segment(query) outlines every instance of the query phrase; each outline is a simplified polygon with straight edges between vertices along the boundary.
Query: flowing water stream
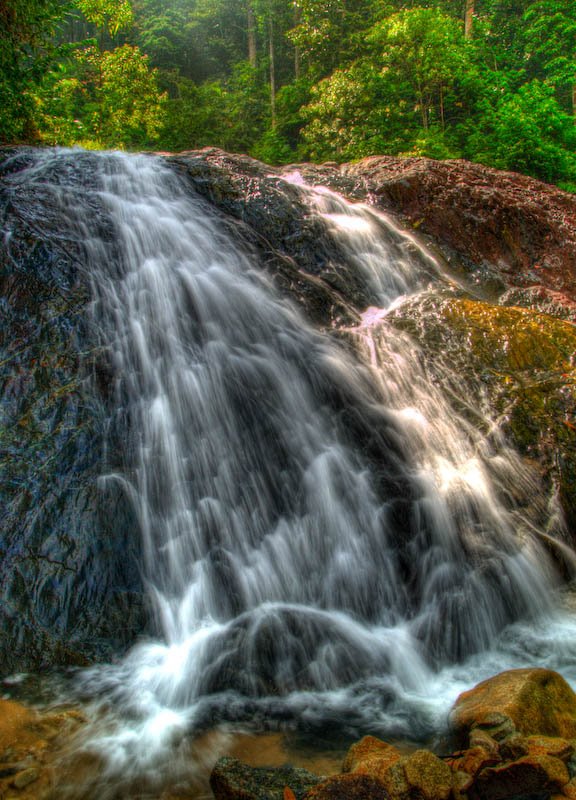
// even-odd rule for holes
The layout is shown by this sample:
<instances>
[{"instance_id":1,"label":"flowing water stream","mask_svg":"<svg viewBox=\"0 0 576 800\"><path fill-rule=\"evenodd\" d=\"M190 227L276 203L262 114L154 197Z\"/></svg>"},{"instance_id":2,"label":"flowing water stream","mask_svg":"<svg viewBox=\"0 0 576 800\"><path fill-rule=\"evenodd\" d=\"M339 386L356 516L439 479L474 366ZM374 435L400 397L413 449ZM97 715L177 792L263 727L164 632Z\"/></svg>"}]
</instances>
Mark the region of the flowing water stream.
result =
<instances>
[{"instance_id":1,"label":"flowing water stream","mask_svg":"<svg viewBox=\"0 0 576 800\"><path fill-rule=\"evenodd\" d=\"M441 267L423 246L369 207L347 203L327 190L299 188L308 214L318 218L365 284L373 302L344 334L362 359L335 337L311 329L296 307L276 291L253 254L233 241L219 217L156 157L102 154L94 194L114 236L95 235L87 209L73 207L62 190L54 193L65 218L79 230L94 291L93 318L113 365L116 416L109 425L126 431L125 468L102 475L102 481L120 483L136 509L143 542L143 564L157 636L136 645L121 661L80 672L75 689L112 709L116 722L93 735L91 746L105 755L109 773L137 772L167 760L188 733L221 723L322 733L331 727L351 736L370 731L384 736L427 737L440 729L457 691L505 667L537 663L559 668L575 679L576 649L570 645L571 616L556 609L558 577L536 535L527 507L533 487L531 474L495 434L488 438L453 411L437 381L431 381L425 355L409 337L386 324L386 316L409 296L445 281ZM43 180L42 164L35 167L34 180ZM75 155L65 153L44 158L67 160Z\"/></svg>"}]
</instances>

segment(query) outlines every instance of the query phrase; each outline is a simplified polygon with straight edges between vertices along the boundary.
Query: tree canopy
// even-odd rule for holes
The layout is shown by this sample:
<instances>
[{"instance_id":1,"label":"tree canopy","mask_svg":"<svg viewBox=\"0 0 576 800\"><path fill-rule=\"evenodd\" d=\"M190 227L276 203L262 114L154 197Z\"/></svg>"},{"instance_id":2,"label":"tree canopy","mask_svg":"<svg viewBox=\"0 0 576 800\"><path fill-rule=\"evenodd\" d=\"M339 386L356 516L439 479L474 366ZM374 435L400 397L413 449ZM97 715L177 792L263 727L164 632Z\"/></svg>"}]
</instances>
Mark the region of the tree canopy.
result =
<instances>
[{"instance_id":1,"label":"tree canopy","mask_svg":"<svg viewBox=\"0 0 576 800\"><path fill-rule=\"evenodd\" d=\"M29 142L109 148L187 149L210 145L248 153L277 164L304 159L348 160L377 153L423 155L437 158L460 157L529 174L576 190L576 19L573 0L5 0L0 9L0 143Z\"/></svg>"}]
</instances>

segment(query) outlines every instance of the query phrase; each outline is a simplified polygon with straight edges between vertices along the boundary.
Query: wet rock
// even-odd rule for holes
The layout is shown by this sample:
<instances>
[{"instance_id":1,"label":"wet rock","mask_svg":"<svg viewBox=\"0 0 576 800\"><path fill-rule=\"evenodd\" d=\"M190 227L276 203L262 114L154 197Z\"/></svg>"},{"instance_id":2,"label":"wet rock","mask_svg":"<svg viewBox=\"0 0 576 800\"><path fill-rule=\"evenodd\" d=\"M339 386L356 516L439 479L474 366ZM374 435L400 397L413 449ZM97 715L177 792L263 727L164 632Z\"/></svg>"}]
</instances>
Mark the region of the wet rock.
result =
<instances>
[{"instance_id":1,"label":"wet rock","mask_svg":"<svg viewBox=\"0 0 576 800\"><path fill-rule=\"evenodd\" d=\"M542 286L534 286L526 288L513 288L506 291L498 300L500 305L509 306L518 306L576 323L576 302L565 295Z\"/></svg>"},{"instance_id":2,"label":"wet rock","mask_svg":"<svg viewBox=\"0 0 576 800\"><path fill-rule=\"evenodd\" d=\"M402 761L405 776L409 787L408 798L416 800L448 800L452 787L452 777L450 767L428 750L418 750Z\"/></svg>"},{"instance_id":3,"label":"wet rock","mask_svg":"<svg viewBox=\"0 0 576 800\"><path fill-rule=\"evenodd\" d=\"M467 792L469 800L509 800L520 797L546 796L559 791L569 782L569 775L566 766L558 759L545 756L533 756L524 758L482 771Z\"/></svg>"},{"instance_id":4,"label":"wet rock","mask_svg":"<svg viewBox=\"0 0 576 800\"><path fill-rule=\"evenodd\" d=\"M576 327L568 322L523 308L497 306L456 294L432 292L405 304L387 317L390 323L414 336L425 350L429 365L448 386L455 408L475 425L483 426L482 417L473 418L469 398L473 396L484 402L485 410L498 419L507 438L531 464L538 467L539 478L543 481L542 498L556 495L572 540L576 535L576 364L574 360L576 349ZM542 540L554 559L568 575L573 569L572 554L556 541Z\"/></svg>"},{"instance_id":5,"label":"wet rock","mask_svg":"<svg viewBox=\"0 0 576 800\"><path fill-rule=\"evenodd\" d=\"M501 758L499 754L492 754L488 752L482 747L476 746L456 754L447 761L451 769L456 772L461 772L473 777L477 775L481 770L489 767L494 766L500 762Z\"/></svg>"},{"instance_id":6,"label":"wet rock","mask_svg":"<svg viewBox=\"0 0 576 800\"><path fill-rule=\"evenodd\" d=\"M304 769L289 767L272 768L258 767L252 767L234 758L224 757L217 762L210 776L210 785L216 800L284 800L284 787L290 788L298 800L302 799L310 789L324 779Z\"/></svg>"},{"instance_id":7,"label":"wet rock","mask_svg":"<svg viewBox=\"0 0 576 800\"><path fill-rule=\"evenodd\" d=\"M97 481L104 470L104 429L109 412L110 388L105 357L89 329L86 310L90 297L90 277L82 271L81 244L56 199L64 175L69 182L68 201L86 202L86 187L94 177L94 156L78 153L74 164L36 174L33 186L20 176L39 157L33 150L13 150L0 153L0 344L2 420L0 427L0 501L3 517L0 546L0 675L52 664L83 664L97 657L102 658L127 645L142 627L142 585L137 564L139 541L134 513L120 487L101 487ZM103 214L94 207L93 224L105 227ZM117 443L110 442L110 460L118 459Z\"/></svg>"},{"instance_id":8,"label":"wet rock","mask_svg":"<svg viewBox=\"0 0 576 800\"><path fill-rule=\"evenodd\" d=\"M500 755L503 760L516 760L528 755L538 756L543 755L559 759L566 763L570 760L574 753L574 745L570 742L562 738L541 736L524 736L516 734L507 738L501 745L499 749Z\"/></svg>"},{"instance_id":9,"label":"wet rock","mask_svg":"<svg viewBox=\"0 0 576 800\"><path fill-rule=\"evenodd\" d=\"M36 768L31 767L20 772L16 775L11 784L17 789L23 789L32 783L37 781L40 776L40 771Z\"/></svg>"},{"instance_id":10,"label":"wet rock","mask_svg":"<svg viewBox=\"0 0 576 800\"><path fill-rule=\"evenodd\" d=\"M423 158L375 157L341 167L345 177L364 179L377 204L400 215L410 224L430 236L442 247L449 258L457 257L475 283L498 293L510 287L543 286L576 301L576 197L556 188L519 174L504 172L459 160L439 162Z\"/></svg>"},{"instance_id":11,"label":"wet rock","mask_svg":"<svg viewBox=\"0 0 576 800\"><path fill-rule=\"evenodd\" d=\"M309 214L304 195L298 187L286 181L279 171L249 157L232 155L214 148L178 154L169 159L169 163L184 176L190 187L236 223L236 235L240 232L259 253L268 273L272 275L278 288L298 303L312 320L320 325L349 324L357 320L357 309L370 305L370 294L367 286L330 237L324 224ZM327 172L336 179L339 171L332 169ZM355 181L347 180L347 189L352 190ZM320 170L322 178L326 180L326 170Z\"/></svg>"},{"instance_id":12,"label":"wet rock","mask_svg":"<svg viewBox=\"0 0 576 800\"><path fill-rule=\"evenodd\" d=\"M560 800L560 798L569 798L569 800L576 800L576 779L573 779L563 786L561 794L556 794L551 796L551 800Z\"/></svg>"},{"instance_id":13,"label":"wet rock","mask_svg":"<svg viewBox=\"0 0 576 800\"><path fill-rule=\"evenodd\" d=\"M309 791L305 796L305 800L391 800L390 796L386 791L383 784L375 778L369 775L350 773L330 778Z\"/></svg>"},{"instance_id":14,"label":"wet rock","mask_svg":"<svg viewBox=\"0 0 576 800\"><path fill-rule=\"evenodd\" d=\"M451 713L451 721L456 733L461 740L466 741L471 731L479 727L491 734L496 730L511 729L527 736L559 737L563 739L576 738L576 696L568 684L558 673L544 669L517 669L504 672L479 684L471 690L460 695Z\"/></svg>"},{"instance_id":15,"label":"wet rock","mask_svg":"<svg viewBox=\"0 0 576 800\"><path fill-rule=\"evenodd\" d=\"M480 748L490 755L495 757L499 757L499 746L495 739L489 735L486 731L477 728L470 731L469 740L470 748Z\"/></svg>"},{"instance_id":16,"label":"wet rock","mask_svg":"<svg viewBox=\"0 0 576 800\"><path fill-rule=\"evenodd\" d=\"M342 773L350 772L370 774L377 777L402 758L402 753L394 746L372 736L367 736L350 747L342 766Z\"/></svg>"},{"instance_id":17,"label":"wet rock","mask_svg":"<svg viewBox=\"0 0 576 800\"><path fill-rule=\"evenodd\" d=\"M379 780L385 788L388 796L394 800L447 800L452 790L453 779L450 767L430 751L418 750L408 756L403 756L398 749L372 737L366 737L350 748L343 765L343 771L349 774L365 774Z\"/></svg>"}]
</instances>

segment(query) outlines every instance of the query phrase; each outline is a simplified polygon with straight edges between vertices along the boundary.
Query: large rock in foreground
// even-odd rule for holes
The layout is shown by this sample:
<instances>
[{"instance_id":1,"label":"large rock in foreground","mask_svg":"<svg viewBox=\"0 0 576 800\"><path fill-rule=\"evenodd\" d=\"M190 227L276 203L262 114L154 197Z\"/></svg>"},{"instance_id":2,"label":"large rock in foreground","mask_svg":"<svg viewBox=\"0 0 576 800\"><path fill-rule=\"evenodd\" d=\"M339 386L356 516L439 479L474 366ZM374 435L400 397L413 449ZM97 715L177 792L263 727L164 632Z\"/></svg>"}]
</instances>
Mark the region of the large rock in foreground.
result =
<instances>
[{"instance_id":1,"label":"large rock in foreground","mask_svg":"<svg viewBox=\"0 0 576 800\"><path fill-rule=\"evenodd\" d=\"M234 759L221 759L213 772L211 782L217 800L288 800L294 797L305 800L548 800L574 800L576 796L576 763L574 759L576 730L576 695L558 673L543 669L519 669L502 673L481 683L458 698L452 713L452 722L463 749L441 757L423 749L407 754L396 747L372 736L366 736L350 748L344 760L341 774L321 780L306 793L298 777L299 770L266 770L250 767Z\"/></svg>"},{"instance_id":2,"label":"large rock in foreground","mask_svg":"<svg viewBox=\"0 0 576 800\"><path fill-rule=\"evenodd\" d=\"M462 739L467 739L475 728L486 729L494 738L516 732L527 736L538 735L568 739L576 738L576 696L562 676L552 670L527 668L507 671L485 681L459 697L452 712L451 721L458 736Z\"/></svg>"}]
</instances>

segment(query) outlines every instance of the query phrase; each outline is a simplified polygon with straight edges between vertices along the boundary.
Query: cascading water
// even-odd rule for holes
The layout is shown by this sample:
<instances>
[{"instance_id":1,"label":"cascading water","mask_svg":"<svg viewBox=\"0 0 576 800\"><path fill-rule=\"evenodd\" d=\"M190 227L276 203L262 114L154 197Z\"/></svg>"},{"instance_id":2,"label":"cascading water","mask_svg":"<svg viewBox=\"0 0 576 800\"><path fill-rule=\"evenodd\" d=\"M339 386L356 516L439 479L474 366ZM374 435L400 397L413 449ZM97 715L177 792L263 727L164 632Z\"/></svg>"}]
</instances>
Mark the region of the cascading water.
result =
<instances>
[{"instance_id":1,"label":"cascading water","mask_svg":"<svg viewBox=\"0 0 576 800\"><path fill-rule=\"evenodd\" d=\"M296 309L277 293L248 250L241 252L216 215L157 158L108 154L97 157L99 175L93 198L106 215L112 235L108 238L91 233L85 209L63 208L82 234L86 263L94 288L94 313L116 377L117 428L127 428L126 468L101 479L121 482L135 506L143 538L144 570L156 621L157 640L140 643L119 664L85 671L79 679L85 694L103 694L129 722L103 742L121 768L148 758L177 734L225 720L319 728L336 719L343 730L422 735L432 730L434 711L443 712L465 679L455 666L468 658L467 678L500 664L524 663L528 651L519 645L509 656L487 655L506 626L550 612L555 574L518 503L506 495L506 482L529 480L513 453L488 441L450 409L439 388L428 381L423 354L409 337L382 325L388 312L408 294L424 290L440 269L423 247L366 206L351 206L327 191L301 189L310 214L319 215L368 288L374 304L350 335L367 363L356 360L335 340L311 329ZM74 159L64 152L49 159Z\"/></svg>"}]
</instances>

